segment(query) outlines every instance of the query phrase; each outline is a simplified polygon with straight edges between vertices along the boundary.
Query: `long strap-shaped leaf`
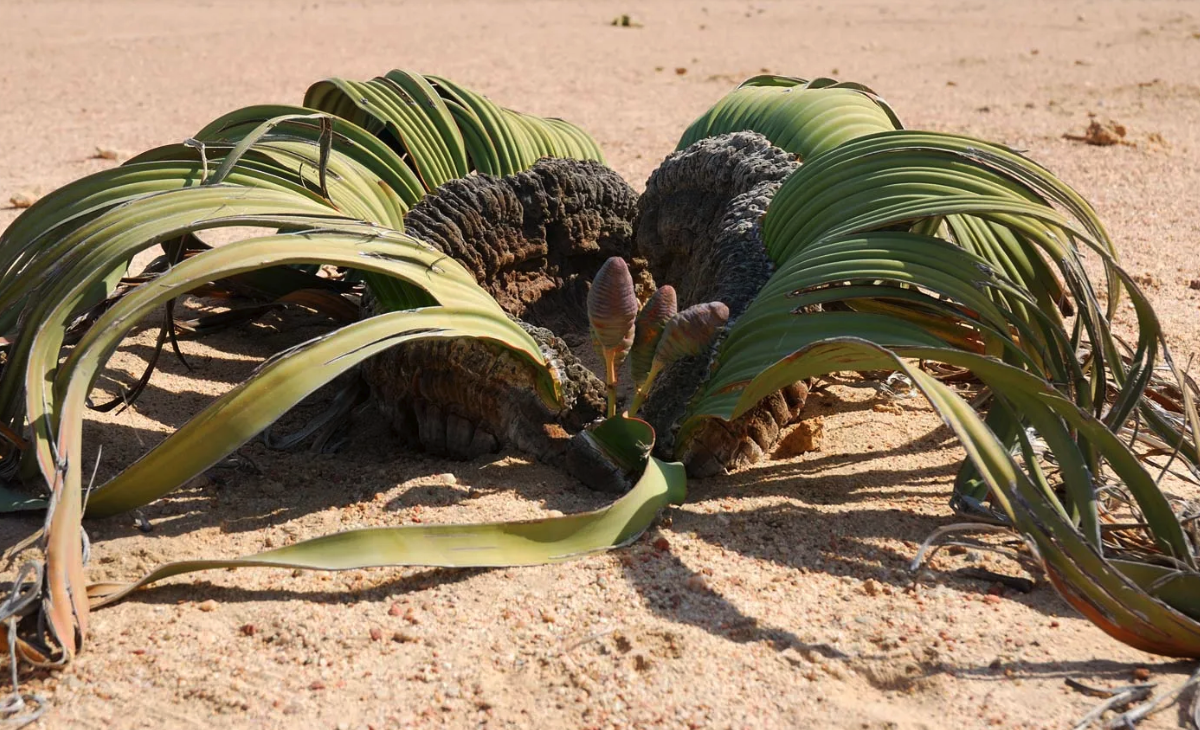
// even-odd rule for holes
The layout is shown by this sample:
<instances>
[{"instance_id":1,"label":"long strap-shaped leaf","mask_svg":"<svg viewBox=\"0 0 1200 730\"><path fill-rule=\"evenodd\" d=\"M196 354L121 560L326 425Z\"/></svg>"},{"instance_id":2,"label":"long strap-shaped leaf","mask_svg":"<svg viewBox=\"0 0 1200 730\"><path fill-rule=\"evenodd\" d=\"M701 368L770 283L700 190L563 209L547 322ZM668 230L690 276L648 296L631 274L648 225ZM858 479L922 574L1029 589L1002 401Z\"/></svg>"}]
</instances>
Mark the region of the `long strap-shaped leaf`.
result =
<instances>
[{"instance_id":1,"label":"long strap-shaped leaf","mask_svg":"<svg viewBox=\"0 0 1200 730\"><path fill-rule=\"evenodd\" d=\"M404 340L431 337L473 337L515 350L536 368L539 392L549 404L560 400L557 380L535 342L500 310L465 269L433 250L398 234L404 212L432 187L471 171L465 144L481 154L498 143L469 102L483 98L403 71L365 83L333 82L313 88L342 115L366 127L307 108L269 106L247 108L222 117L184 144L149 151L118 170L100 173L49 196L17 220L0 239L0 330L7 358L0 381L0 436L26 452L21 465L41 473L50 490L45 542L46 565L44 614L51 639L62 649L57 661L69 661L88 631L81 548L81 430L87 393L98 371L131 326L152 307L208 281L296 263L326 263L362 270L383 305L424 308L380 315L313 340L265 363L249 381L230 392L133 466L94 492L89 506L95 514L120 510L167 492L250 437L320 385L373 354ZM75 316L108 299L133 256L150 246L194 238L196 232L224 226L256 226L303 232L206 250L115 303L61 364L64 332ZM507 140L498 150L511 164L494 172L516 172L545 155L602 158L593 140L573 125L499 110L494 132ZM556 559L623 540L647 525L649 517L640 507L631 518L624 506L597 517L594 539L567 540L542 558ZM349 540L375 546L355 564L422 560L428 549L384 559L379 532ZM20 643L21 654L31 662L51 662L33 646ZM556 534L550 526L514 532L535 540ZM653 471L671 488L677 467L655 466ZM295 564L322 560L302 550ZM28 446L18 432L27 423L33 434ZM315 552L346 542L332 537ZM3 465L7 471L14 451L7 449Z\"/></svg>"},{"instance_id":2,"label":"long strap-shaped leaf","mask_svg":"<svg viewBox=\"0 0 1200 730\"><path fill-rule=\"evenodd\" d=\"M545 119L504 109L483 96L442 77L428 75L427 79L446 97L446 102L463 132L468 152L478 171L496 175L510 175L528 168L543 156L566 157L604 161L603 154L593 139L576 126L557 119Z\"/></svg>"},{"instance_id":3,"label":"long strap-shaped leaf","mask_svg":"<svg viewBox=\"0 0 1200 730\"><path fill-rule=\"evenodd\" d=\"M1049 440L1053 439L1054 424L1052 418L1063 419L1070 428L1084 430L1087 438L1095 441L1103 447L1103 454L1130 490L1147 519L1165 527L1156 535L1164 551L1194 570L1197 566L1191 549L1166 499L1126 445L1099 421L1062 396L1047 382L1027 372L976 354L942 348L905 347L894 349L902 357L939 361L968 368L994 389L997 395L1015 403L1033 422L1040 435ZM835 362L825 359L843 351L831 347L827 353L816 346L793 353L779 366L766 372L743 390L728 412L728 418L736 418L754 406L761 398L788 383L833 371L822 369L836 364L837 369L860 370L873 369L879 365L877 353L884 349L873 343L870 348L850 348L875 359L864 363L861 368L853 358ZM1086 469L1086 466L1065 452L1072 446L1068 441L1051 441L1051 448L1064 468ZM1097 537L1091 536L1093 546L1098 547Z\"/></svg>"},{"instance_id":4,"label":"long strap-shaped leaf","mask_svg":"<svg viewBox=\"0 0 1200 730\"><path fill-rule=\"evenodd\" d=\"M204 185L226 181L228 173L240 168L255 169L299 185L306 191L310 191L348 216L402 230L404 215L426 192L414 178L411 182L396 171L411 172L392 150L368 132L347 121L325 113L305 110L261 119L255 126L250 123L260 113L288 108L253 107L217 121L185 145L170 145L147 151L132 159L131 163L166 160L199 161L207 163Z\"/></svg>"},{"instance_id":5,"label":"long strap-shaped leaf","mask_svg":"<svg viewBox=\"0 0 1200 730\"><path fill-rule=\"evenodd\" d=\"M443 105L441 109L424 107L394 81L386 78L378 78L365 82L334 78L316 83L306 93L304 106L335 114L376 133L386 130L406 154L426 189L431 190L446 182L467 175L462 139L455 126L450 132L434 121L444 113L449 116Z\"/></svg>"},{"instance_id":6,"label":"long strap-shaped leaf","mask_svg":"<svg viewBox=\"0 0 1200 730\"><path fill-rule=\"evenodd\" d=\"M813 254L809 250L827 240L907 225L945 237L987 261L1022 292L993 287L988 296L1013 316L1010 323L1020 331L1013 340L1082 406L1104 415L1111 428L1121 425L1137 407L1154 432L1166 442L1182 444L1186 457L1197 464L1200 448L1179 424L1168 420L1142 396L1153 372L1162 334L1150 305L1141 294L1132 295L1138 319L1138 343L1131 359L1125 363L1110 327L1113 305L1122 290L1135 287L1115 261L1112 244L1092 209L1073 191L1036 164L1004 148L968 138L922 132L895 131L858 138L808 162L783 184L764 219L764 237L771 256L784 268ZM1081 262L1081 247L1099 254L1109 276L1107 309L1101 305ZM1077 315L1077 331L1069 336L1056 310L1069 290ZM1075 360L1083 331L1091 344L1091 362L1085 376ZM751 332L759 326L751 319L741 318L722 347L733 350L740 332ZM1000 423L1008 417L997 411L995 424L1015 440L1017 431ZM865 311L881 311L878 303L865 299L853 307ZM1119 390L1106 412L1109 382ZM1066 289L1049 269L1047 262L1057 266ZM1049 205L1059 204L1069 216Z\"/></svg>"},{"instance_id":7,"label":"long strap-shaped leaf","mask_svg":"<svg viewBox=\"0 0 1200 730\"><path fill-rule=\"evenodd\" d=\"M460 265L397 233L392 242L339 232L282 235L233 243L188 260L162 275L153 286L136 289L107 312L79 343L57 374L55 392L63 396L62 420L75 416L66 410L75 406L66 396L74 386L86 394L100 369L131 327L160 304L205 281L273 265L314 262L353 267L406 280L427 290L444 306L421 310L419 319L431 329L425 336L472 336L495 342L513 350L544 374L541 391L549 404L558 402L557 385L535 340L509 319ZM322 383L388 345L383 342L397 333L391 329L409 321L401 311L392 319L368 320L350 325L266 362L248 381L225 394L127 470L91 493L89 514L105 515L137 507L158 497L202 471L266 427ZM28 397L34 401L53 400L37 381L31 382Z\"/></svg>"},{"instance_id":8,"label":"long strap-shaped leaf","mask_svg":"<svg viewBox=\"0 0 1200 730\"><path fill-rule=\"evenodd\" d=\"M682 501L682 467L655 463L649 466L637 492L606 510L581 516L505 525L355 531L237 560L188 562L166 566L134 585L100 587L92 595L101 604L115 600L140 585L172 575L206 568L269 564L331 569L391 564L467 565L527 564L562 560L622 543L637 536L668 501ZM233 450L317 388L364 359L405 340L440 336L500 339L496 311L460 311L439 307L380 315L309 342L265 364L251 381L236 388L182 429L171 457L173 483ZM87 607L82 601L82 565L79 559L78 519L80 515L82 418L89 385L122 333L81 343L63 399L56 452L63 457L48 476L54 485L53 507L46 530L48 559L49 627L68 658L86 632ZM139 480L123 481L123 495L114 482L92 494L89 510L103 515L141 502L148 496ZM239 247L250 253L262 242L249 241ZM113 320L128 321L124 312ZM219 249L204 256L227 252Z\"/></svg>"},{"instance_id":9,"label":"long strap-shaped leaf","mask_svg":"<svg viewBox=\"0 0 1200 730\"><path fill-rule=\"evenodd\" d=\"M40 283L49 270L62 267L64 257L73 255L71 250L62 246L67 234L89 223L109 210L150 195L200 185L205 170L198 161L178 161L170 160L132 164L93 174L46 196L19 217L0 237L0 332L10 333L22 309L21 301L28 296L32 284ZM230 185L265 188L293 194L319 204L319 197L300 186L267 172L240 167L229 176Z\"/></svg>"},{"instance_id":10,"label":"long strap-shaped leaf","mask_svg":"<svg viewBox=\"0 0 1200 730\"><path fill-rule=\"evenodd\" d=\"M399 527L362 529L336 533L241 558L174 562L163 566L132 583L98 583L87 586L92 608L116 602L134 590L169 577L200 570L254 566L338 570L391 566L488 567L533 565L562 562L631 543L645 531L655 516L669 504L682 504L685 498L685 475L681 465L651 458L635 488L606 508L590 512L543 519L458 525L408 525Z\"/></svg>"},{"instance_id":11,"label":"long strap-shaped leaf","mask_svg":"<svg viewBox=\"0 0 1200 730\"><path fill-rule=\"evenodd\" d=\"M373 172L380 181L400 197L408 208L416 204L426 192L423 185L409 166L389 147L373 134L344 118L333 116L334 149L351 156ZM297 116L314 113L318 110L284 105L257 105L236 110L213 120L194 136L198 142L237 142L264 122L284 116ZM284 131L302 136L315 143L321 131L319 125L285 124Z\"/></svg>"},{"instance_id":12,"label":"long strap-shaped leaf","mask_svg":"<svg viewBox=\"0 0 1200 730\"><path fill-rule=\"evenodd\" d=\"M9 362L0 381L0 418L16 420L16 399L27 371L43 374L52 371L69 317L104 299L111 292L113 271L121 271L139 251L191 232L222 226L261 226L281 228L314 227L337 224L360 225L337 214L332 209L299 196L267 189L251 188L230 189L222 185L174 190L143 197L107 212L54 243L43 255L58 255L45 277L30 282L30 303L23 315L24 329L9 352ZM32 361L33 337L56 338L52 346L44 341L40 361ZM27 419L35 422L41 412L27 412Z\"/></svg>"},{"instance_id":13,"label":"long strap-shaped leaf","mask_svg":"<svg viewBox=\"0 0 1200 730\"><path fill-rule=\"evenodd\" d=\"M679 141L676 149L682 149L706 137L741 131L753 131L763 134L776 146L797 155L806 162L852 139L902 127L889 106L867 88L856 84L839 84L830 79L818 79L811 82L795 78L767 76L752 78L728 94L692 124Z\"/></svg>"},{"instance_id":14,"label":"long strap-shaped leaf","mask_svg":"<svg viewBox=\"0 0 1200 730\"><path fill-rule=\"evenodd\" d=\"M851 334L884 346L925 345L959 342L973 330L992 342L990 349L1019 361L1023 357L1008 338L1013 313L1000 310L984 293L988 287L1004 286L1007 282L979 258L942 240L900 232L877 232L822 242L778 269L729 332L718 353L715 368L693 408L698 412L706 411L705 399L742 387L792 353L826 337ZM883 300L898 301L925 309L881 309L877 312L823 312L799 315L799 308L816 297L824 303L843 299L856 309L869 293ZM947 333L939 339L920 312L945 312L940 318ZM955 310L916 287L956 302L961 307ZM868 286L842 287L843 282L873 282Z\"/></svg>"},{"instance_id":15,"label":"long strap-shaped leaf","mask_svg":"<svg viewBox=\"0 0 1200 730\"><path fill-rule=\"evenodd\" d=\"M832 338L794 353L783 366L745 390L737 402L724 401L725 410L717 417L735 418L754 406L760 397L786 384L803 378L841 370L896 369L910 377L961 440L969 456L1020 531L1034 544L1051 578L1064 597L1113 637L1140 649L1164 655L1200 658L1200 607L1184 587L1196 584L1196 561L1190 545L1164 496L1130 449L1099 420L1060 395L1040 378L992 359L945 348L906 347L891 351L860 339ZM1105 559L1094 533L1080 532L1065 511L1017 463L976 412L960 396L904 358L941 361L969 368L999 395L1028 417L1042 435L1069 427L1100 449L1119 479L1129 487L1164 553L1179 563L1167 576L1178 573L1183 582L1162 580L1165 572ZM1075 477L1091 483L1076 443L1068 438L1050 442L1061 468L1076 470Z\"/></svg>"},{"instance_id":16,"label":"long strap-shaped leaf","mask_svg":"<svg viewBox=\"0 0 1200 730\"><path fill-rule=\"evenodd\" d=\"M18 218L0 238L0 298L18 284L16 277L26 273L18 264L25 258L45 266L57 262L62 250L42 252L39 244L53 234L79 227L112 207L158 192L213 182L220 166L231 165L222 181L233 184L292 192L320 203L320 188L309 184L317 178L320 166L321 121L331 122L332 147L324 162L331 177L340 178L339 172L370 171L346 186L351 195L340 197L339 202L351 202L354 197L386 208L386 213L363 219L402 229L402 215L426 193L416 180L410 183L394 174L409 168L374 136L344 120L294 107L251 107L218 120L187 145L169 145L144 152L114 170L101 171L51 193ZM225 156L229 145L246 142L252 134L262 143L286 144L295 160L271 165L260 156L273 148L263 144L252 145L236 158ZM6 315L10 314L11 300L2 298ZM27 278L38 278L42 270L29 270ZM261 117L268 112L279 112L275 116Z\"/></svg>"},{"instance_id":17,"label":"long strap-shaped leaf","mask_svg":"<svg viewBox=\"0 0 1200 730\"><path fill-rule=\"evenodd\" d=\"M49 327L38 333L30 352L35 366L25 384L29 412L33 415L37 464L50 487L50 508L46 526L47 586L46 612L48 628L68 661L88 629L79 525L82 514L82 437L86 398L98 371L147 303L171 298L222 271L231 272L287 262L295 244L283 245L283 253L273 261L262 252L283 236L203 253L171 271L176 286L139 288L139 299L120 303L90 332L91 340L81 343L60 373L66 391L58 404L43 372L51 372L43 361L57 353L62 332ZM510 322L493 302L482 310L479 306L447 311L443 307L409 312L394 312L354 324L294 349L288 356L269 360L252 379L219 400L180 431L200 433L196 441L181 439L178 431L164 458L162 446L154 451L169 470L150 469L150 480L126 479L123 491L111 484L96 493L95 511L118 511L156 496L154 492L176 486L237 448L317 388L364 359L402 341L431 336L474 336L503 342L529 336ZM343 250L382 271L401 260L400 252L373 256L342 246ZM254 262L215 267L214 259L242 252L263 253ZM415 279L436 279L425 261ZM535 344L528 357L542 358ZM315 254L301 258L323 261ZM453 272L456 265L449 262L444 266ZM419 254L421 246L407 246ZM137 462L144 468L152 459ZM458 281L459 291L470 291Z\"/></svg>"}]
</instances>

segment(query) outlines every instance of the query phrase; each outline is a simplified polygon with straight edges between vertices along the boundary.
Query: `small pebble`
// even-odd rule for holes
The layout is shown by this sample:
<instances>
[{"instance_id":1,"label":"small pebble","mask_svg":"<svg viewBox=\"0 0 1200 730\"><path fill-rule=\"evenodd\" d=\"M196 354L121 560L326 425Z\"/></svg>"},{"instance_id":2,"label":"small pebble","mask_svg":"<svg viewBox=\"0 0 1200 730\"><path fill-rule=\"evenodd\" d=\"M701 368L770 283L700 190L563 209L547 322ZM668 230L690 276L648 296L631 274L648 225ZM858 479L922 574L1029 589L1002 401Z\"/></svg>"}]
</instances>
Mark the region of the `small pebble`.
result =
<instances>
[{"instance_id":1,"label":"small pebble","mask_svg":"<svg viewBox=\"0 0 1200 730\"><path fill-rule=\"evenodd\" d=\"M28 192L19 192L12 195L9 200L12 207L22 209L31 207L37 201L37 196Z\"/></svg>"},{"instance_id":2,"label":"small pebble","mask_svg":"<svg viewBox=\"0 0 1200 730\"><path fill-rule=\"evenodd\" d=\"M370 629L369 634L371 641L379 641L382 639L383 633L381 629L376 627Z\"/></svg>"},{"instance_id":3,"label":"small pebble","mask_svg":"<svg viewBox=\"0 0 1200 730\"><path fill-rule=\"evenodd\" d=\"M247 623L240 627L240 631L243 635L248 636L254 636L257 632L257 628L254 624Z\"/></svg>"},{"instance_id":4,"label":"small pebble","mask_svg":"<svg viewBox=\"0 0 1200 730\"><path fill-rule=\"evenodd\" d=\"M388 615L395 617L400 616L404 613L404 609L400 603L393 603L388 611Z\"/></svg>"},{"instance_id":5,"label":"small pebble","mask_svg":"<svg viewBox=\"0 0 1200 730\"><path fill-rule=\"evenodd\" d=\"M879 583L873 579L867 579L863 584L863 590L866 595L874 597L879 593L880 587Z\"/></svg>"},{"instance_id":6,"label":"small pebble","mask_svg":"<svg viewBox=\"0 0 1200 730\"><path fill-rule=\"evenodd\" d=\"M215 600L209 599L198 604L197 607L200 611L207 612L211 612L216 611L219 605Z\"/></svg>"},{"instance_id":7,"label":"small pebble","mask_svg":"<svg viewBox=\"0 0 1200 730\"><path fill-rule=\"evenodd\" d=\"M664 552L670 549L670 544L666 537L660 537L653 541L654 548L660 551Z\"/></svg>"},{"instance_id":8,"label":"small pebble","mask_svg":"<svg viewBox=\"0 0 1200 730\"><path fill-rule=\"evenodd\" d=\"M1136 681L1147 681L1151 675L1149 668L1145 667L1138 667L1133 670L1132 675Z\"/></svg>"}]
</instances>

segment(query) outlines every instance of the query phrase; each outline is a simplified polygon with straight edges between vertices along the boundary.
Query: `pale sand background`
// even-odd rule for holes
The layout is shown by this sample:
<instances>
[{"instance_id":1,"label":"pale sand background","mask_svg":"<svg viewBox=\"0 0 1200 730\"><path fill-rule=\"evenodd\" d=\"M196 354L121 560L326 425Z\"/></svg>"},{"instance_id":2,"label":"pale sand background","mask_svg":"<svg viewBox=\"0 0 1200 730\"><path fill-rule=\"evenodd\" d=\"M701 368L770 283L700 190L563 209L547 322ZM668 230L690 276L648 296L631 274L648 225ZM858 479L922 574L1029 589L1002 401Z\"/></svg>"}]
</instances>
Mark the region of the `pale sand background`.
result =
<instances>
[{"instance_id":1,"label":"pale sand background","mask_svg":"<svg viewBox=\"0 0 1200 730\"><path fill-rule=\"evenodd\" d=\"M692 500L660 533L670 544L664 553L645 540L628 550L557 567L492 571L384 570L325 575L259 570L194 576L97 613L88 650L67 673L31 684L55 703L42 727L391 727L408 725L582 727L1066 727L1094 702L1063 688L1064 676L1120 685L1141 665L1169 684L1190 668L1123 648L1077 616L1047 587L986 602L987 583L943 574L969 564L969 557L938 556L937 581L910 592L903 567L924 535L953 520L945 504L958 453L926 408L909 400L890 405L868 388L835 386L811 408L825 419L825 450L692 486ZM1200 276L1200 12L1194 2L745 2L472 2L382 3L0 1L0 204L17 191L45 191L114 163L90 158L97 146L132 152L185 138L219 113L257 102L299 103L308 83L332 74L365 79L396 66L450 76L513 108L575 120L597 136L615 168L639 188L688 123L738 81L761 71L858 80L883 92L909 126L977 135L1025 149L1093 200L1133 274L1144 275L1180 360L1200 350L1200 294L1187 286ZM235 554L356 525L494 519L591 508L604 503L551 470L512 457L460 464L404 454L378 425L362 423L356 440L341 456L279 456L254 445L243 450L261 470L214 471L212 479L145 511L156 531L142 536L124 518L93 525L95 575L128 577L166 558ZM105 444L106 469L134 456L261 358L297 338L266 323L253 340L231 336L189 344L195 374L168 360L139 407L89 430L89 444ZM1084 130L1091 112L1123 122L1136 146L1090 147L1060 138ZM126 381L152 339L143 334L116 363L115 378ZM27 518L3 523L5 544L35 525ZM627 12L645 27L625 30L607 24ZM1019 574L1015 565L983 556L976 563ZM1148 725L1171 728L1180 718L1173 708ZM17 214L0 209L0 227Z\"/></svg>"}]
</instances>

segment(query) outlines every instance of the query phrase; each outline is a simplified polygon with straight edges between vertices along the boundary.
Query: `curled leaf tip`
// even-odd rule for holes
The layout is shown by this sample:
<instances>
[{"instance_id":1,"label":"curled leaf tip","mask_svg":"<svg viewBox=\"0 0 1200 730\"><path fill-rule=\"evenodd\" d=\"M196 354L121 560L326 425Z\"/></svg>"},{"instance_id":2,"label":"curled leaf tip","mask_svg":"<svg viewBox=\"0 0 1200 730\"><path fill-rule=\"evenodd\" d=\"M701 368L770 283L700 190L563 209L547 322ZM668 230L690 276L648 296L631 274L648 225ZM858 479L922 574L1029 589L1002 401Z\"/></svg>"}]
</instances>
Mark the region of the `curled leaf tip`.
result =
<instances>
[{"instance_id":1,"label":"curled leaf tip","mask_svg":"<svg viewBox=\"0 0 1200 730\"><path fill-rule=\"evenodd\" d=\"M661 335L654 358L662 368L681 358L699 354L706 346L710 344L718 331L728 321L729 311L727 306L720 302L710 302L693 306L677 314L668 321Z\"/></svg>"},{"instance_id":2,"label":"curled leaf tip","mask_svg":"<svg viewBox=\"0 0 1200 730\"><path fill-rule=\"evenodd\" d=\"M633 280L626 263L621 257L610 257L597 273L588 295L588 313L592 334L598 348L617 363L623 360L634 341L634 323L638 313L638 306Z\"/></svg>"}]
</instances>

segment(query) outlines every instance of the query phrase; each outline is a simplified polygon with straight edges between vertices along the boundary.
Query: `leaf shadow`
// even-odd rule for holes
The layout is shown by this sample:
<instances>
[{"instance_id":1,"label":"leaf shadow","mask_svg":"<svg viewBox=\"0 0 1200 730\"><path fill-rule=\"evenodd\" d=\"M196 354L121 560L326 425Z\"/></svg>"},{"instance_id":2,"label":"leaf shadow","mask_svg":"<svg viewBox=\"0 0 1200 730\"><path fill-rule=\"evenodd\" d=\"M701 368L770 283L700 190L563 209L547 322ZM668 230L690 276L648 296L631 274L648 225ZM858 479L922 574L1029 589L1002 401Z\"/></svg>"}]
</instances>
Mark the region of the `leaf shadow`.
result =
<instances>
[{"instance_id":1,"label":"leaf shadow","mask_svg":"<svg viewBox=\"0 0 1200 730\"><path fill-rule=\"evenodd\" d=\"M398 595L417 592L464 582L494 570L490 568L424 568L395 576L368 589L351 593L346 590L292 589L281 587L253 589L234 586L218 585L206 580L198 580L194 582L154 585L140 590L134 595L139 602L161 605L174 605L182 602L213 599L223 603L243 603L267 601L303 600L321 604L341 604L359 602L379 602Z\"/></svg>"},{"instance_id":2,"label":"leaf shadow","mask_svg":"<svg viewBox=\"0 0 1200 730\"><path fill-rule=\"evenodd\" d=\"M948 489L958 463L912 464L904 458L944 449L954 438L941 427L892 447L845 453L818 453L787 461L774 461L724 477L691 481L688 507L672 511L672 525L660 534L688 534L703 542L747 557L795 570L841 576L861 576L864 559L883 566L878 579L901 591L912 583L905 568L912 555L903 546L919 544L932 530L955 521L948 509L937 515L884 506L839 510L826 508L857 504L885 492L892 503L928 498L932 490ZM455 485L437 481L447 462L408 450L379 417L360 416L342 453L274 452L254 441L239 449L233 466L209 469L203 477L139 510L154 528L146 537L147 544L217 526L222 534L248 534L273 528L304 516L372 500L395 487L394 468L400 461L411 484L402 494L389 496L381 508L405 522L417 509L461 505L475 499L509 493L537 503L544 509L571 513L599 508L611 502L608 495L591 493L550 467L522 462L505 453L458 464L452 471L471 475ZM788 627L768 625L710 587L692 591L688 583L703 585L705 580L676 555L652 547L653 538L647 538L617 554L624 576L654 614L738 643L761 642L781 652L790 647L840 659L841 653L832 646L807 644ZM204 362L198 372L189 372L167 352L159 364L164 374L177 378L168 388L152 380L137 412L173 430L213 396L186 387L189 380L237 381L223 373L252 369L256 361L303 338L290 329L268 338L259 324L211 337L214 350L230 353ZM104 444L102 476L114 473L114 463L129 463L163 435L129 421L89 422L84 444ZM218 587L204 580L138 592L131 600L172 601L194 594L219 594L223 600L258 600L281 596L279 592ZM463 580L471 571L434 569L385 583L369 595L380 597ZM813 400L814 415L853 414L872 410L872 399L843 398L828 390ZM105 520L87 520L86 526L94 541L138 535L133 517L127 515ZM979 592L987 583L950 575L945 583L955 590ZM1063 609L1054 595L1018 597L1037 604L1038 609L1052 614ZM319 394L284 418L290 425L302 420L302 410L321 407L324 395ZM339 601L341 591L296 593L312 600ZM122 346L135 357L148 355L150 348L142 340ZM823 526L821 531L795 529L813 523ZM303 477L288 483L280 474Z\"/></svg>"}]
</instances>

